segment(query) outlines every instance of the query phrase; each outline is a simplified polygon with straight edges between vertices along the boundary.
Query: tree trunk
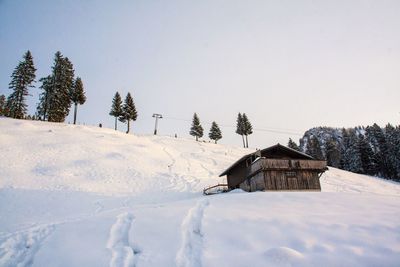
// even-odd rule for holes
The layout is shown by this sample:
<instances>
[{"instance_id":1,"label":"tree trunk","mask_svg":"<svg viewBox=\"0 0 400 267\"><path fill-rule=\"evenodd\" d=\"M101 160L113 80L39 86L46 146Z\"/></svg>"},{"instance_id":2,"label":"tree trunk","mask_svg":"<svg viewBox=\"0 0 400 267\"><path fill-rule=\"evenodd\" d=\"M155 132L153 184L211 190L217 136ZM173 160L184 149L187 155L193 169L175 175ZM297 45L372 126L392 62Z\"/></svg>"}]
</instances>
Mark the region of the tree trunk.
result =
<instances>
[{"instance_id":1,"label":"tree trunk","mask_svg":"<svg viewBox=\"0 0 400 267\"><path fill-rule=\"evenodd\" d=\"M198 136L196 136L196 141L198 141Z\"/></svg>"},{"instance_id":2,"label":"tree trunk","mask_svg":"<svg viewBox=\"0 0 400 267\"><path fill-rule=\"evenodd\" d=\"M127 132L126 133L128 134L130 130L130 120L128 120L127 123Z\"/></svg>"},{"instance_id":3,"label":"tree trunk","mask_svg":"<svg viewBox=\"0 0 400 267\"><path fill-rule=\"evenodd\" d=\"M115 130L117 130L117 117L115 117Z\"/></svg>"},{"instance_id":4,"label":"tree trunk","mask_svg":"<svg viewBox=\"0 0 400 267\"><path fill-rule=\"evenodd\" d=\"M246 135L246 146L248 149L248 135Z\"/></svg>"},{"instance_id":5,"label":"tree trunk","mask_svg":"<svg viewBox=\"0 0 400 267\"><path fill-rule=\"evenodd\" d=\"M244 148L246 147L245 144L244 135L242 135L242 139Z\"/></svg>"},{"instance_id":6,"label":"tree trunk","mask_svg":"<svg viewBox=\"0 0 400 267\"><path fill-rule=\"evenodd\" d=\"M77 103L75 103L74 112L74 124L73 122L74 126L76 123L77 109Z\"/></svg>"}]
</instances>

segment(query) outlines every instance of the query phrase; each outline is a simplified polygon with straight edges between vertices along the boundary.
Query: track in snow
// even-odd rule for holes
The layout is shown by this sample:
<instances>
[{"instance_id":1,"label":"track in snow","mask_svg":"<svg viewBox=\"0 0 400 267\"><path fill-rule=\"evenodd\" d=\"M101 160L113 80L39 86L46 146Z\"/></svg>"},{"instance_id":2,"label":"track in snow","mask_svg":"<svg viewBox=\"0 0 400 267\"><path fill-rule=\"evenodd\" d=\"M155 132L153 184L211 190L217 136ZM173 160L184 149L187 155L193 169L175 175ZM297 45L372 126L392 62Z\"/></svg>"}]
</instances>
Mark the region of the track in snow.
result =
<instances>
[{"instance_id":1,"label":"track in snow","mask_svg":"<svg viewBox=\"0 0 400 267\"><path fill-rule=\"evenodd\" d=\"M166 147L163 147L163 150L168 157L170 158L171 162L168 166L170 172L171 172L171 168L175 165L176 161L174 157L167 151Z\"/></svg>"},{"instance_id":2,"label":"track in snow","mask_svg":"<svg viewBox=\"0 0 400 267\"><path fill-rule=\"evenodd\" d=\"M44 240L53 232L55 228L54 223L49 225L41 226L34 227L27 230L17 232L13 234L7 236L4 241L0 245L0 266L5 267L20 267L31 266L33 263L35 255L39 250Z\"/></svg>"},{"instance_id":3,"label":"track in snow","mask_svg":"<svg viewBox=\"0 0 400 267\"><path fill-rule=\"evenodd\" d=\"M129 241L129 233L133 223L134 217L131 213L126 212L117 216L117 221L113 225L111 229L109 239L107 244L107 248L111 250L112 256L110 263L110 267L134 267L137 262L137 257L140 252L140 250L132 246Z\"/></svg>"},{"instance_id":4,"label":"track in snow","mask_svg":"<svg viewBox=\"0 0 400 267\"><path fill-rule=\"evenodd\" d=\"M199 191L195 189L199 181L195 176L189 175L191 166L189 160L184 156L184 152L179 156L187 161L187 168L188 172L184 175L179 174L173 170L173 168L177 162L177 159L168 151L163 142L159 142L160 145L162 145L162 149L171 161L168 165L168 175L162 174L159 175L168 177L171 183L170 185L166 187L168 190L184 192Z\"/></svg>"},{"instance_id":5,"label":"track in snow","mask_svg":"<svg viewBox=\"0 0 400 267\"><path fill-rule=\"evenodd\" d=\"M201 259L202 255L203 239L202 222L205 208L209 205L209 200L202 200L197 203L195 207L191 208L183 221L182 226L182 242L181 247L177 254L176 258L176 262L178 267L201 267L202 265Z\"/></svg>"}]
</instances>

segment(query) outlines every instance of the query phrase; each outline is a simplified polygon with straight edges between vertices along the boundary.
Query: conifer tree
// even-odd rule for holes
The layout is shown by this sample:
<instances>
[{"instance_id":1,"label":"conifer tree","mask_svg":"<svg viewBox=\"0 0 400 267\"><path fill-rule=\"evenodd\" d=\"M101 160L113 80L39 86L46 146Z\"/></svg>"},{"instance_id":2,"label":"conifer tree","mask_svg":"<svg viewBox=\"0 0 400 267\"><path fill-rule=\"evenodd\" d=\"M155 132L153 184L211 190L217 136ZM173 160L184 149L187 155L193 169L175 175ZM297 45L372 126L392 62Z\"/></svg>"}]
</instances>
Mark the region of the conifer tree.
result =
<instances>
[{"instance_id":1,"label":"conifer tree","mask_svg":"<svg viewBox=\"0 0 400 267\"><path fill-rule=\"evenodd\" d=\"M246 146L248 149L248 135L251 135L253 133L253 129L251 124L246 114L244 113L243 112L242 119L243 126L244 132L244 134L246 138Z\"/></svg>"},{"instance_id":2,"label":"conifer tree","mask_svg":"<svg viewBox=\"0 0 400 267\"><path fill-rule=\"evenodd\" d=\"M0 116L5 116L6 114L6 99L4 95L0 95Z\"/></svg>"},{"instance_id":3,"label":"conifer tree","mask_svg":"<svg viewBox=\"0 0 400 267\"><path fill-rule=\"evenodd\" d=\"M80 77L77 77L70 93L70 98L71 100L74 104L74 122L72 123L76 124L77 106L79 105L77 104L82 105L85 103L86 99L86 98L82 81Z\"/></svg>"},{"instance_id":4,"label":"conifer tree","mask_svg":"<svg viewBox=\"0 0 400 267\"><path fill-rule=\"evenodd\" d=\"M5 106L5 110L4 112L6 117L11 117L10 111L11 107L11 101L7 98Z\"/></svg>"},{"instance_id":5,"label":"conifer tree","mask_svg":"<svg viewBox=\"0 0 400 267\"><path fill-rule=\"evenodd\" d=\"M122 100L120 95L119 92L116 92L113 99L112 104L111 110L109 114L110 115L114 117L115 117L115 130L117 130L117 118L122 116L123 115L122 104Z\"/></svg>"},{"instance_id":6,"label":"conifer tree","mask_svg":"<svg viewBox=\"0 0 400 267\"><path fill-rule=\"evenodd\" d=\"M371 127L367 127L366 130L366 135L368 140L371 145L371 147L374 152L374 154L377 166L377 175L384 177L389 177L388 173L389 165L387 161L387 156L389 152L386 140L385 135L381 127L379 127L375 122Z\"/></svg>"},{"instance_id":7,"label":"conifer tree","mask_svg":"<svg viewBox=\"0 0 400 267\"><path fill-rule=\"evenodd\" d=\"M374 154L371 148L364 135L359 135L358 142L358 147L360 156L361 166L364 174L373 175L377 174L376 173L376 163L374 158Z\"/></svg>"},{"instance_id":8,"label":"conifer tree","mask_svg":"<svg viewBox=\"0 0 400 267\"><path fill-rule=\"evenodd\" d=\"M37 113L38 117L42 118L42 120L46 120L47 118L49 108L49 104L51 101L51 96L53 95L52 91L53 87L53 80L51 75L44 77L39 80L42 84L39 88L43 91L42 92L39 97L39 102L37 108Z\"/></svg>"},{"instance_id":9,"label":"conifer tree","mask_svg":"<svg viewBox=\"0 0 400 267\"><path fill-rule=\"evenodd\" d=\"M199 137L200 139L203 135L203 129L200 122L198 115L195 112L193 117L192 124L190 131L190 135L191 135L195 137L197 142Z\"/></svg>"},{"instance_id":10,"label":"conifer tree","mask_svg":"<svg viewBox=\"0 0 400 267\"><path fill-rule=\"evenodd\" d=\"M122 108L122 114L119 118L120 121L125 123L126 121L127 125L127 135L130 131L130 122L131 120L136 121L137 117L137 113L133 99L129 91L125 99L124 104Z\"/></svg>"},{"instance_id":11,"label":"conifer tree","mask_svg":"<svg viewBox=\"0 0 400 267\"><path fill-rule=\"evenodd\" d=\"M58 50L55 55L54 64L52 68L52 87L49 104L48 115L48 121L57 122L63 122L68 115L71 104L70 95L74 80L74 72L72 64L67 57L64 58Z\"/></svg>"},{"instance_id":12,"label":"conifer tree","mask_svg":"<svg viewBox=\"0 0 400 267\"><path fill-rule=\"evenodd\" d=\"M318 160L322 160L324 159L323 155L319 141L316 137L312 136L311 136L308 141L307 143L306 150L306 154L307 154Z\"/></svg>"},{"instance_id":13,"label":"conifer tree","mask_svg":"<svg viewBox=\"0 0 400 267\"><path fill-rule=\"evenodd\" d=\"M241 113L240 112L238 113L236 129L236 133L242 136L243 146L244 147L246 147L244 136L245 131L244 128L243 117Z\"/></svg>"},{"instance_id":14,"label":"conifer tree","mask_svg":"<svg viewBox=\"0 0 400 267\"><path fill-rule=\"evenodd\" d=\"M327 165L330 166L338 168L340 167L340 161L341 159L340 150L337 143L331 138L329 139L328 139L325 145L325 153L326 157Z\"/></svg>"},{"instance_id":15,"label":"conifer tree","mask_svg":"<svg viewBox=\"0 0 400 267\"><path fill-rule=\"evenodd\" d=\"M214 120L210 129L209 136L210 139L215 141L215 143L222 138L222 134L220 129L218 125Z\"/></svg>"},{"instance_id":16,"label":"conifer tree","mask_svg":"<svg viewBox=\"0 0 400 267\"><path fill-rule=\"evenodd\" d=\"M397 137L397 133L395 128L391 124L387 124L384 129L387 153L385 154L386 172L385 170L386 177L391 178L397 178L397 169L396 167L399 156L399 141Z\"/></svg>"},{"instance_id":17,"label":"conifer tree","mask_svg":"<svg viewBox=\"0 0 400 267\"><path fill-rule=\"evenodd\" d=\"M289 137L288 146L288 147L295 150L300 151L300 149L298 145L290 138Z\"/></svg>"},{"instance_id":18,"label":"conifer tree","mask_svg":"<svg viewBox=\"0 0 400 267\"><path fill-rule=\"evenodd\" d=\"M399 182L400 180L400 126L396 126L395 129L394 141L395 151L395 156L394 154L395 159L395 163L396 177Z\"/></svg>"},{"instance_id":19,"label":"conifer tree","mask_svg":"<svg viewBox=\"0 0 400 267\"><path fill-rule=\"evenodd\" d=\"M356 134L355 129L343 129L342 134L343 141L343 145L341 161L342 168L348 171L359 173L363 173L362 165L361 161L360 152L358 146L358 138Z\"/></svg>"},{"instance_id":20,"label":"conifer tree","mask_svg":"<svg viewBox=\"0 0 400 267\"><path fill-rule=\"evenodd\" d=\"M14 70L11 77L12 79L9 85L9 87L13 92L8 96L7 105L9 109L9 116L13 118L21 119L25 117L27 110L26 98L29 94L28 87L34 87L31 82L34 82L36 69L35 69L32 56L29 50L24 54L23 61L20 61L16 68Z\"/></svg>"}]
</instances>

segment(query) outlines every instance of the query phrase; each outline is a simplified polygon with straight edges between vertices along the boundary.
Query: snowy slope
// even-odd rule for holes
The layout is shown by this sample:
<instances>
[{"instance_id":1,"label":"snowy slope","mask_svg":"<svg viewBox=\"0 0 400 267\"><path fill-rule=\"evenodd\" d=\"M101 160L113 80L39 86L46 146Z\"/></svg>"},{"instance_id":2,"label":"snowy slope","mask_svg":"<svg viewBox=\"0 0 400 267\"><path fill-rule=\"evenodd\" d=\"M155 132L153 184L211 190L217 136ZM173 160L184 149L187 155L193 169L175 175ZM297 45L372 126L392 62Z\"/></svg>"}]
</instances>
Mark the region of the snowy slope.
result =
<instances>
[{"instance_id":1,"label":"snowy slope","mask_svg":"<svg viewBox=\"0 0 400 267\"><path fill-rule=\"evenodd\" d=\"M92 127L26 121L17 121L6 119L0 119L1 139L2 167L0 171L0 187L8 187L29 189L70 190L110 194L114 193L123 194L146 194L150 192L166 192L197 193L202 190L204 186L215 183L223 169L239 157L251 151L233 147L223 146L207 143L194 142L193 140L154 136L139 136L129 135L109 129L103 129Z\"/></svg>"},{"instance_id":2,"label":"snowy slope","mask_svg":"<svg viewBox=\"0 0 400 267\"><path fill-rule=\"evenodd\" d=\"M135 136L100 128L15 120L0 118L0 266L270 266L398 266L400 261L400 186L396 183L334 169L329 170L321 177L322 193L297 192L253 193L234 192L207 197L202 196L201 191L205 186L225 181L217 175L238 158L251 150L227 146L196 142L189 139L153 136Z\"/></svg>"}]
</instances>

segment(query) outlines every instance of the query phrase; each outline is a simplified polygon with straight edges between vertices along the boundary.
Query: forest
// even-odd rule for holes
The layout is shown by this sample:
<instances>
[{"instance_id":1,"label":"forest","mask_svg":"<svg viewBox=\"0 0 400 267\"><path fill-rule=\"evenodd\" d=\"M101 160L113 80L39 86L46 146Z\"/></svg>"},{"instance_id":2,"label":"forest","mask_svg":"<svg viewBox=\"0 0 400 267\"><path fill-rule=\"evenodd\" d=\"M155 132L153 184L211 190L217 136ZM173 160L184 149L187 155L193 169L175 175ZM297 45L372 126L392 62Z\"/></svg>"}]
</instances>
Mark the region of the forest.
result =
<instances>
[{"instance_id":1,"label":"forest","mask_svg":"<svg viewBox=\"0 0 400 267\"><path fill-rule=\"evenodd\" d=\"M359 126L352 128L315 127L305 132L304 136L299 141L299 146L289 138L288 146L310 155L317 159L326 160L328 165L334 167L361 174L365 174L400 181L400 127L388 124L384 127L381 127L375 123L371 126Z\"/></svg>"}]
</instances>

